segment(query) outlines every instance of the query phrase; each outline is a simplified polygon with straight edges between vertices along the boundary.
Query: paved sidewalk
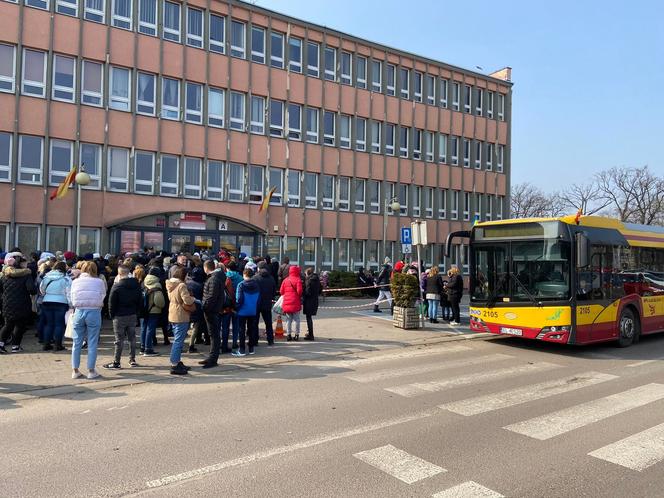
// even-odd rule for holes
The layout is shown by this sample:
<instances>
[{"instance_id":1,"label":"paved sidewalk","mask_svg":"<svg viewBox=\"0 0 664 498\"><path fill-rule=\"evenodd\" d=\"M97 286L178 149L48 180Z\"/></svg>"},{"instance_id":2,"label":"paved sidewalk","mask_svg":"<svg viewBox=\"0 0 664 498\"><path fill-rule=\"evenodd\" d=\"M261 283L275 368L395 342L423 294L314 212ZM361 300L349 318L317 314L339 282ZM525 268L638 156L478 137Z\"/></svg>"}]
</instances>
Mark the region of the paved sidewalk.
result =
<instances>
[{"instance_id":1,"label":"paved sidewalk","mask_svg":"<svg viewBox=\"0 0 664 498\"><path fill-rule=\"evenodd\" d=\"M316 342L302 341L306 328L306 321L302 315L300 342L279 341L270 348L262 337L256 355L237 359L226 354L220 357L220 367L209 370L199 369L197 362L205 357L209 346L197 345L198 353L183 353L183 363L193 367L191 375L203 375L224 370L259 367L295 361L329 360L362 352L405 347L454 340L482 338L487 334L474 334L469 331L466 318L458 328L445 323L433 324L426 323L426 328L417 330L404 330L393 327L388 308L382 313L372 313L370 300L327 298L314 321ZM4 396L14 400L63 395L75 392L170 379L168 357L170 346L157 346L160 356L148 358L138 356L139 367L130 368L128 364L128 347L124 347L121 370L106 370L100 366L112 360L114 339L110 321L105 320L98 352L97 367L104 379L92 381L71 379L71 340L65 339L66 352L43 352L35 337L34 329L29 330L24 337L24 353L0 355L0 411ZM81 363L85 373L86 354L84 350ZM365 303L365 309L356 307ZM261 324L261 337L265 333Z\"/></svg>"}]
</instances>

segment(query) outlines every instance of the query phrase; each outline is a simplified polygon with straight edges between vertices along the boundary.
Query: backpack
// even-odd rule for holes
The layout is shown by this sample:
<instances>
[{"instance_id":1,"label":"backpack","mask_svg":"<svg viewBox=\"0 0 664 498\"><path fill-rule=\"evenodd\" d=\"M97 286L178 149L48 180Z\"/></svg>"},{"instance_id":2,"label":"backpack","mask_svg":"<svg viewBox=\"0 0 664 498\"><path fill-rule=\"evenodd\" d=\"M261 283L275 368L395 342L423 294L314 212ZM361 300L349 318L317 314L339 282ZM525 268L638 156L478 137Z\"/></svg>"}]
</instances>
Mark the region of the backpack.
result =
<instances>
[{"instance_id":1,"label":"backpack","mask_svg":"<svg viewBox=\"0 0 664 498\"><path fill-rule=\"evenodd\" d=\"M154 306L154 300L151 307L150 302L150 298L155 292L160 289L153 288L151 289L145 289L142 294L141 313L141 318L148 318L151 310Z\"/></svg>"}]
</instances>

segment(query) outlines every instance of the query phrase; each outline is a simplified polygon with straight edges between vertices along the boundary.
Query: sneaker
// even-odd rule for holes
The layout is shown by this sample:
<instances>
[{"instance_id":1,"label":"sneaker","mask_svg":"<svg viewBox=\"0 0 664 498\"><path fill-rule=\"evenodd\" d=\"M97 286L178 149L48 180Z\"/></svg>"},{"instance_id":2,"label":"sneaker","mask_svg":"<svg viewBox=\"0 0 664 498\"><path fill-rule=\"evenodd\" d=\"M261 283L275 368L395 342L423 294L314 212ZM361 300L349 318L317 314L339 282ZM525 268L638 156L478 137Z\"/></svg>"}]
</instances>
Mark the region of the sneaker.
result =
<instances>
[{"instance_id":1,"label":"sneaker","mask_svg":"<svg viewBox=\"0 0 664 498\"><path fill-rule=\"evenodd\" d=\"M172 375L185 375L189 374L187 369L182 367L179 364L171 368L170 373Z\"/></svg>"},{"instance_id":2,"label":"sneaker","mask_svg":"<svg viewBox=\"0 0 664 498\"><path fill-rule=\"evenodd\" d=\"M131 359L129 362L130 367L137 367L139 366L135 359Z\"/></svg>"},{"instance_id":3,"label":"sneaker","mask_svg":"<svg viewBox=\"0 0 664 498\"><path fill-rule=\"evenodd\" d=\"M120 363L111 362L102 366L105 368L108 369L121 369L121 367Z\"/></svg>"},{"instance_id":4,"label":"sneaker","mask_svg":"<svg viewBox=\"0 0 664 498\"><path fill-rule=\"evenodd\" d=\"M247 355L245 353L238 350L236 351L234 351L230 354L235 357L243 357Z\"/></svg>"},{"instance_id":5,"label":"sneaker","mask_svg":"<svg viewBox=\"0 0 664 498\"><path fill-rule=\"evenodd\" d=\"M141 354L145 357L152 357L159 356L159 353L154 351L155 350L146 350Z\"/></svg>"},{"instance_id":6,"label":"sneaker","mask_svg":"<svg viewBox=\"0 0 664 498\"><path fill-rule=\"evenodd\" d=\"M460 325L460 322L452 321L450 321L449 324L453 326L456 326Z\"/></svg>"},{"instance_id":7,"label":"sneaker","mask_svg":"<svg viewBox=\"0 0 664 498\"><path fill-rule=\"evenodd\" d=\"M93 370L90 370L87 375L87 379L91 380L103 377L97 371Z\"/></svg>"},{"instance_id":8,"label":"sneaker","mask_svg":"<svg viewBox=\"0 0 664 498\"><path fill-rule=\"evenodd\" d=\"M72 372L71 378L74 379L78 379L85 378L85 376L82 372L78 371L79 372Z\"/></svg>"},{"instance_id":9,"label":"sneaker","mask_svg":"<svg viewBox=\"0 0 664 498\"><path fill-rule=\"evenodd\" d=\"M250 348L248 352L249 355L254 355L255 353L254 349L252 348Z\"/></svg>"},{"instance_id":10,"label":"sneaker","mask_svg":"<svg viewBox=\"0 0 664 498\"><path fill-rule=\"evenodd\" d=\"M67 351L67 348L61 344L56 344L55 349L55 351Z\"/></svg>"},{"instance_id":11,"label":"sneaker","mask_svg":"<svg viewBox=\"0 0 664 498\"><path fill-rule=\"evenodd\" d=\"M184 365L182 361L181 361L178 363L178 367L185 369L186 371L190 371L191 369L191 367Z\"/></svg>"},{"instance_id":12,"label":"sneaker","mask_svg":"<svg viewBox=\"0 0 664 498\"><path fill-rule=\"evenodd\" d=\"M13 347L12 345L11 352L14 353L19 353L24 351L22 347L19 345L14 345Z\"/></svg>"},{"instance_id":13,"label":"sneaker","mask_svg":"<svg viewBox=\"0 0 664 498\"><path fill-rule=\"evenodd\" d=\"M140 354L144 354L145 353L145 349L144 347L140 347Z\"/></svg>"}]
</instances>

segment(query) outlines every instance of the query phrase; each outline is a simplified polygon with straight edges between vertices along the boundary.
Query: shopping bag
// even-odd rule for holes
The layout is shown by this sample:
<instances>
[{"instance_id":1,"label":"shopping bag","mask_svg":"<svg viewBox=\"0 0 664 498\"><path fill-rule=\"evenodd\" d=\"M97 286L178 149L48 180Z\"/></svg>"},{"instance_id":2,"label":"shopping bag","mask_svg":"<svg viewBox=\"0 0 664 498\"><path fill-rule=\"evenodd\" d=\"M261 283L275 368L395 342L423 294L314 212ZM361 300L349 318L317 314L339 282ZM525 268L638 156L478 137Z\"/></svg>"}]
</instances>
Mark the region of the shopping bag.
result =
<instances>
[{"instance_id":1,"label":"shopping bag","mask_svg":"<svg viewBox=\"0 0 664 498\"><path fill-rule=\"evenodd\" d=\"M274 304L272 309L275 314L281 315L283 312L283 303L284 299L281 295L278 300Z\"/></svg>"},{"instance_id":2,"label":"shopping bag","mask_svg":"<svg viewBox=\"0 0 664 498\"><path fill-rule=\"evenodd\" d=\"M70 308L65 314L65 319L66 325L64 337L66 338L73 339L73 324L74 320L73 319L74 311Z\"/></svg>"}]
</instances>

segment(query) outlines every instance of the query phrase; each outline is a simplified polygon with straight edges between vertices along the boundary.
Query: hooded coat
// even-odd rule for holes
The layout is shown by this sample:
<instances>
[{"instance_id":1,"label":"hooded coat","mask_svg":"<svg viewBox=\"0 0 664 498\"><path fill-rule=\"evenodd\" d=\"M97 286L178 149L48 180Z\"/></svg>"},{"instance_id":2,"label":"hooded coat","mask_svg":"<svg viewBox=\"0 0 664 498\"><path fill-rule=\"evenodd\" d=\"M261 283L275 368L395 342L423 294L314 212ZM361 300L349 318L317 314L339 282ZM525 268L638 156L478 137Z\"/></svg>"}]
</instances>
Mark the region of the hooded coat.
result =
<instances>
[{"instance_id":1,"label":"hooded coat","mask_svg":"<svg viewBox=\"0 0 664 498\"><path fill-rule=\"evenodd\" d=\"M204 285L206 281L206 275L204 271L201 267L194 267L186 281L187 288L189 292L194 298L202 301L204 294ZM198 304L195 312L191 313L190 320L195 323L203 319L203 311Z\"/></svg>"},{"instance_id":2,"label":"hooded coat","mask_svg":"<svg viewBox=\"0 0 664 498\"><path fill-rule=\"evenodd\" d=\"M299 266L290 266L288 277L281 282L280 293L284 297L282 309L284 313L297 313L301 310L301 306L303 291L302 281L300 276L301 274Z\"/></svg>"},{"instance_id":3,"label":"hooded coat","mask_svg":"<svg viewBox=\"0 0 664 498\"><path fill-rule=\"evenodd\" d=\"M153 315L160 315L166 303L163 291L158 277L154 275L147 275L143 283L145 290L145 294L147 298L146 303L146 314Z\"/></svg>"},{"instance_id":4,"label":"hooded coat","mask_svg":"<svg viewBox=\"0 0 664 498\"><path fill-rule=\"evenodd\" d=\"M39 288L40 292L43 296L43 303L55 303L68 304L68 300L71 288L71 279L63 273L59 271L52 270L44 275L41 281Z\"/></svg>"},{"instance_id":5,"label":"hooded coat","mask_svg":"<svg viewBox=\"0 0 664 498\"><path fill-rule=\"evenodd\" d=\"M166 281L166 287L169 299L169 305L168 320L172 323L188 323L190 320L190 312L186 311L183 307L184 304L190 305L194 303L195 299L189 292L185 283L178 279L174 278L171 278Z\"/></svg>"},{"instance_id":6,"label":"hooded coat","mask_svg":"<svg viewBox=\"0 0 664 498\"><path fill-rule=\"evenodd\" d=\"M32 311L31 295L36 293L31 270L27 268L24 269L11 267L5 267L0 278L0 296L2 296L2 312L5 319L12 320L23 319L29 317Z\"/></svg>"},{"instance_id":7,"label":"hooded coat","mask_svg":"<svg viewBox=\"0 0 664 498\"><path fill-rule=\"evenodd\" d=\"M238 316L256 316L258 312L260 299L260 290L258 284L252 278L247 280L243 280L238 286L236 291L237 305L237 310Z\"/></svg>"},{"instance_id":8,"label":"hooded coat","mask_svg":"<svg viewBox=\"0 0 664 498\"><path fill-rule=\"evenodd\" d=\"M304 295L303 302L303 311L305 315L316 315L319 304L319 297L321 290L321 286L318 274L314 273L305 277Z\"/></svg>"},{"instance_id":9,"label":"hooded coat","mask_svg":"<svg viewBox=\"0 0 664 498\"><path fill-rule=\"evenodd\" d=\"M253 278L257 283L260 289L260 305L259 309L264 310L270 310L272 306L272 301L276 293L276 283L270 271L266 268L262 268Z\"/></svg>"}]
</instances>

